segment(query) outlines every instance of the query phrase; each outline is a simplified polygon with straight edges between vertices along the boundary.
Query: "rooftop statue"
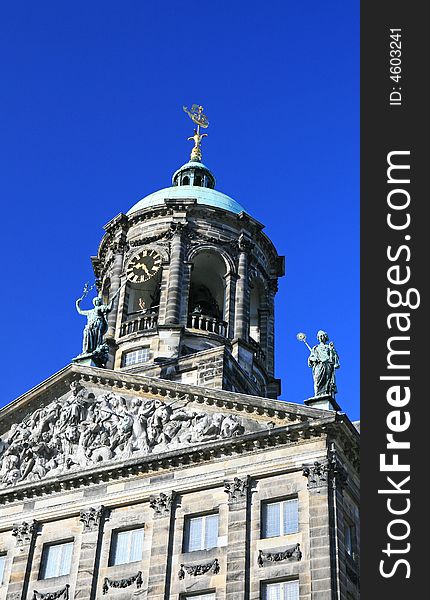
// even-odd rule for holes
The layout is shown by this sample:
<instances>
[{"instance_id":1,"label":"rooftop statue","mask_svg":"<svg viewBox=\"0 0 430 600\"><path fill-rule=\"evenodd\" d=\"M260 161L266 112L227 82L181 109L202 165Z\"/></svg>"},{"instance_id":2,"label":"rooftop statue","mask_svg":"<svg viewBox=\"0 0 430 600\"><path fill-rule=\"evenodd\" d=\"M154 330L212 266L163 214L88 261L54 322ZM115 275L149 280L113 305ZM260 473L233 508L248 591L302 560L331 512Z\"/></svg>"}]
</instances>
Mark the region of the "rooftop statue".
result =
<instances>
[{"instance_id":1,"label":"rooftop statue","mask_svg":"<svg viewBox=\"0 0 430 600\"><path fill-rule=\"evenodd\" d=\"M121 287L116 292L109 303L105 304L100 294L93 299L93 308L88 310L81 310L81 301L88 295L88 292L95 286L89 287L88 283L85 284L82 296L76 300L76 309L79 314L87 317L87 321L83 333L83 340L82 353L76 358L93 357L98 366L103 366L107 363L108 348L106 343L104 343L104 336L108 329L108 322L107 318L113 307L114 302L120 291Z\"/></svg>"},{"instance_id":2,"label":"rooftop statue","mask_svg":"<svg viewBox=\"0 0 430 600\"><path fill-rule=\"evenodd\" d=\"M310 351L308 359L308 366L312 368L314 387L314 393L315 397L322 396L329 396L333 397L337 393L337 389L335 377L335 370L340 366L339 361L339 357L335 348L333 342L329 342L329 336L325 331L319 330L317 334L318 343L311 348L306 341L306 335L302 333L297 334L297 339L304 342Z\"/></svg>"}]
</instances>

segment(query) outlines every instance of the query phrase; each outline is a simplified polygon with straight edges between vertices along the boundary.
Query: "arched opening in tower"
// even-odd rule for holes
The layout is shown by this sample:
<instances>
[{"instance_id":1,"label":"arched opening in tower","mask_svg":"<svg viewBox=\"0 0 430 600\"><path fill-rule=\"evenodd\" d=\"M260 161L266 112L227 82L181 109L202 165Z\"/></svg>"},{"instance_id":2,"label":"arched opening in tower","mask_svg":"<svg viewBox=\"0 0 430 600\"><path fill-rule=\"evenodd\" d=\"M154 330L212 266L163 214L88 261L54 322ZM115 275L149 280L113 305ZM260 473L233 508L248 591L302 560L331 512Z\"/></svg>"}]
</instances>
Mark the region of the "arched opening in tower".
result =
<instances>
[{"instance_id":1,"label":"arched opening in tower","mask_svg":"<svg viewBox=\"0 0 430 600\"><path fill-rule=\"evenodd\" d=\"M161 281L161 268L155 275L148 280L141 283L133 283L129 282L127 285L126 294L127 297L126 302L126 318L134 318L141 314L154 313L158 313L160 301Z\"/></svg>"},{"instance_id":2,"label":"arched opening in tower","mask_svg":"<svg viewBox=\"0 0 430 600\"><path fill-rule=\"evenodd\" d=\"M251 284L250 297L250 321L249 334L251 339L258 343L261 342L261 311L263 299L263 287L261 283L258 279L254 279Z\"/></svg>"},{"instance_id":3,"label":"arched opening in tower","mask_svg":"<svg viewBox=\"0 0 430 600\"><path fill-rule=\"evenodd\" d=\"M217 253L205 251L200 253L194 258L189 291L189 300L188 311L190 315L200 315L213 318L219 320L223 320L225 311L225 282L226 266L224 261Z\"/></svg>"}]
</instances>

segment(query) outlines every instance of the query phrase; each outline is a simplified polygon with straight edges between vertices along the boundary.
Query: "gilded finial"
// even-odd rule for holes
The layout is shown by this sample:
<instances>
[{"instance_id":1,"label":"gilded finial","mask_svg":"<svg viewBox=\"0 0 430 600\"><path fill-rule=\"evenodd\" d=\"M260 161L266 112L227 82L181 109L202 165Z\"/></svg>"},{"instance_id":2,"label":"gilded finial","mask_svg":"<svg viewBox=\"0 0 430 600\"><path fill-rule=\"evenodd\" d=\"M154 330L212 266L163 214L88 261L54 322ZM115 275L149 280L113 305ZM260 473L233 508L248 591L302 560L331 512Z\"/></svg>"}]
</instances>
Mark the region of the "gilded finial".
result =
<instances>
[{"instance_id":1,"label":"gilded finial","mask_svg":"<svg viewBox=\"0 0 430 600\"><path fill-rule=\"evenodd\" d=\"M194 141L194 146L191 152L190 160L193 161L201 162L202 159L201 144L203 137L207 137L206 133L200 134L200 127L205 128L209 127L209 122L207 116L203 114L203 107L194 103L190 109L183 105L183 109L197 126L194 130L194 135L186 139Z\"/></svg>"}]
</instances>

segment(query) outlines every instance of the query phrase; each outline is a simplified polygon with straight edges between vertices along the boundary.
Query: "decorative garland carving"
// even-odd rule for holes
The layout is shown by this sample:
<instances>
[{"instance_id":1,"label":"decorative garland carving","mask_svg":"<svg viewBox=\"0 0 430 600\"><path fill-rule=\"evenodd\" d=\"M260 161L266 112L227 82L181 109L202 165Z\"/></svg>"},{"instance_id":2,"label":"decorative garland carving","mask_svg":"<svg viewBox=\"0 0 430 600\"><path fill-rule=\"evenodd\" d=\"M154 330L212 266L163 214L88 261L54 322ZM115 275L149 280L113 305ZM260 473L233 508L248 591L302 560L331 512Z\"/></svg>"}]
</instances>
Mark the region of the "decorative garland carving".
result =
<instances>
[{"instance_id":1,"label":"decorative garland carving","mask_svg":"<svg viewBox=\"0 0 430 600\"><path fill-rule=\"evenodd\" d=\"M69 591L70 585L66 584L63 588L55 592L51 592L43 593L34 590L32 600L56 600L61 597L65 600L69 600Z\"/></svg>"},{"instance_id":2,"label":"decorative garland carving","mask_svg":"<svg viewBox=\"0 0 430 600\"><path fill-rule=\"evenodd\" d=\"M300 561L302 557L302 553L300 549L300 544L298 543L294 545L289 547L282 551L278 552L266 552L259 550L257 561L259 567L263 567L265 562L279 562L290 559L294 559Z\"/></svg>"},{"instance_id":3,"label":"decorative garland carving","mask_svg":"<svg viewBox=\"0 0 430 600\"><path fill-rule=\"evenodd\" d=\"M130 586L136 583L137 590L141 588L143 581L142 576L142 572L138 571L136 575L125 578L114 580L107 577L104 578L103 588L102 586L103 595L107 594L110 588L125 588Z\"/></svg>"},{"instance_id":4,"label":"decorative garland carving","mask_svg":"<svg viewBox=\"0 0 430 600\"><path fill-rule=\"evenodd\" d=\"M216 557L214 560L208 563L195 565L187 565L181 564L181 567L178 573L179 580L184 580L186 574L193 576L197 576L205 574L209 572L216 574L220 571L219 561Z\"/></svg>"}]
</instances>

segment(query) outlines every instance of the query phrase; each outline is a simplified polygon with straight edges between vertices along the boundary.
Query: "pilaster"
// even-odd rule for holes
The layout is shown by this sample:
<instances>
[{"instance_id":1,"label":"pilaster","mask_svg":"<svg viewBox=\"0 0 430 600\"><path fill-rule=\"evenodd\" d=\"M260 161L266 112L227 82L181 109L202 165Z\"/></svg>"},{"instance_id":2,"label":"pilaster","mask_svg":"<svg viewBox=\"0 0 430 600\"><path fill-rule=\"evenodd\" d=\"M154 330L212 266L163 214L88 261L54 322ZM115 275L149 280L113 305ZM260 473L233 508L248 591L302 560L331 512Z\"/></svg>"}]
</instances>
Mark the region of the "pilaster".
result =
<instances>
[{"instance_id":1,"label":"pilaster","mask_svg":"<svg viewBox=\"0 0 430 600\"><path fill-rule=\"evenodd\" d=\"M228 532L227 565L226 581L225 600L244 600L248 597L249 587L249 529L250 517L249 513L250 481L249 477L240 478L236 477L231 481L224 481L225 491L228 495L228 503L229 507L228 520Z\"/></svg>"},{"instance_id":2,"label":"pilaster","mask_svg":"<svg viewBox=\"0 0 430 600\"><path fill-rule=\"evenodd\" d=\"M89 600L93 600L97 595L97 583L100 551L104 522L108 512L102 505L96 508L91 507L80 511L80 520L83 526L81 546L79 556L79 563L75 588L75 598L85 598Z\"/></svg>"},{"instance_id":3,"label":"pilaster","mask_svg":"<svg viewBox=\"0 0 430 600\"><path fill-rule=\"evenodd\" d=\"M14 550L6 600L25 600L27 593L35 543L37 530L37 522L33 521L27 522L25 521L20 523L15 524L12 530L12 534L16 539L16 545Z\"/></svg>"},{"instance_id":4,"label":"pilaster","mask_svg":"<svg viewBox=\"0 0 430 600\"><path fill-rule=\"evenodd\" d=\"M151 496L150 501L150 505L154 512L153 536L152 539L150 563L151 566L148 578L147 593L147 598L153 600L164 600L169 598L170 591L173 536L173 530L172 523L174 512L175 492L173 491L167 494L163 493L157 496Z\"/></svg>"},{"instance_id":5,"label":"pilaster","mask_svg":"<svg viewBox=\"0 0 430 600\"><path fill-rule=\"evenodd\" d=\"M183 238L182 233L187 224L186 222L178 222L174 221L171 225L171 230L172 234L170 250L170 258L169 277L167 293L167 306L165 324L179 324L181 311L181 303L182 297L181 293L182 285L183 257L184 250L183 245Z\"/></svg>"},{"instance_id":6,"label":"pilaster","mask_svg":"<svg viewBox=\"0 0 430 600\"><path fill-rule=\"evenodd\" d=\"M235 332L235 337L241 339L247 340L249 329L249 293L248 270L248 254L251 250L253 245L251 241L242 233L238 239L237 243L239 251L238 264L238 278L236 288Z\"/></svg>"}]
</instances>

